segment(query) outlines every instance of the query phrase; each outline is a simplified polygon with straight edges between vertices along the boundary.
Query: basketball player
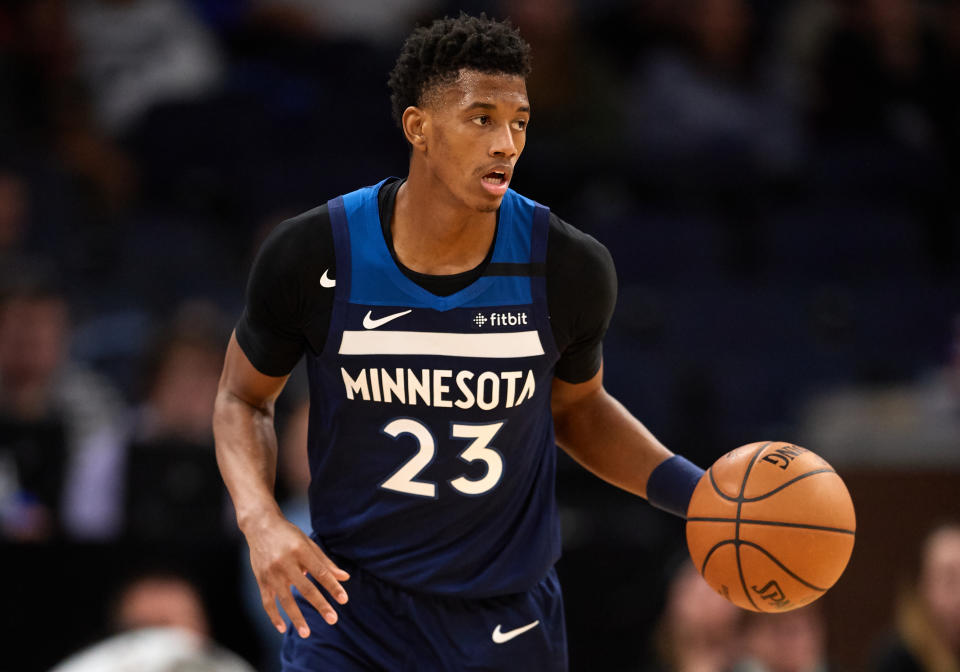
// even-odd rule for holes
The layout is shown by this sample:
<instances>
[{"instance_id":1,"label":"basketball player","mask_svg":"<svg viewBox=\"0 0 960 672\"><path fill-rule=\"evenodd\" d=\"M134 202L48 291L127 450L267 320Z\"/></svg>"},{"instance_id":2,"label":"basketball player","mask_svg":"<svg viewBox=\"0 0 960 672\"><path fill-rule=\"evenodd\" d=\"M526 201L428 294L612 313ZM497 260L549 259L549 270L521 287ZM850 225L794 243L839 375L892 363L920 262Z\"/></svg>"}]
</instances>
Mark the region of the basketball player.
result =
<instances>
[{"instance_id":1,"label":"basketball player","mask_svg":"<svg viewBox=\"0 0 960 672\"><path fill-rule=\"evenodd\" d=\"M279 631L287 630L275 603L279 601L297 631L286 633L282 655L284 670L566 670L567 658L561 593L553 567L561 548L554 489L556 444L600 477L682 517L702 470L668 451L602 387L601 342L615 302L615 274L609 253L599 243L509 188L532 114L525 87L530 48L509 24L462 15L416 30L405 43L390 79L394 114L411 148L409 173L339 197L282 224L263 245L250 275L247 307L229 344L214 418L219 466L233 499L265 610ZM309 447L312 536L305 535L283 518L273 494L276 460L273 407L292 367L306 353L311 389Z\"/></svg>"}]
</instances>

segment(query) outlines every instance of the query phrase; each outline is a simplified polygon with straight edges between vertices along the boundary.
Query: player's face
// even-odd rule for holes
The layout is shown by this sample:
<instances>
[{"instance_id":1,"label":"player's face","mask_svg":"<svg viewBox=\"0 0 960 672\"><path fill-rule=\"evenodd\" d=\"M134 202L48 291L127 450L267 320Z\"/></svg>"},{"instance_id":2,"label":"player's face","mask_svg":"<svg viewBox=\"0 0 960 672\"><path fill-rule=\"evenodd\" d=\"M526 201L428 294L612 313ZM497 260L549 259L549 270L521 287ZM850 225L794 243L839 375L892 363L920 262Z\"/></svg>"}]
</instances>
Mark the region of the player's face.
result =
<instances>
[{"instance_id":1,"label":"player's face","mask_svg":"<svg viewBox=\"0 0 960 672\"><path fill-rule=\"evenodd\" d=\"M425 155L427 166L434 176L457 201L472 209L489 212L498 209L512 177L514 167L525 145L530 110L524 78L518 76L482 73L464 69L456 81L437 90L425 106L428 121L424 130L428 134Z\"/></svg>"}]
</instances>

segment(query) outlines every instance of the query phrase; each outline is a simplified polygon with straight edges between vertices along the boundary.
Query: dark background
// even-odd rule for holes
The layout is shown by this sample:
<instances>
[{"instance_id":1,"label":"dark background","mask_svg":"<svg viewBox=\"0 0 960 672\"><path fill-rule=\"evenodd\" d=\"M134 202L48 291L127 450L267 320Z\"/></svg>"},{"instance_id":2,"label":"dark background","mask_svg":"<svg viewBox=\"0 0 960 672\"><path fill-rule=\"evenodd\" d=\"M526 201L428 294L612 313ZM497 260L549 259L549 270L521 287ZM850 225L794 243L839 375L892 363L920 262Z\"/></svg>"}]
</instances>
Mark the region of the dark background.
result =
<instances>
[{"instance_id":1,"label":"dark background","mask_svg":"<svg viewBox=\"0 0 960 672\"><path fill-rule=\"evenodd\" d=\"M463 9L511 17L534 47L529 141L512 186L607 244L617 264L621 294L605 347L606 386L671 448L704 466L738 445L765 439L797 441L826 457L849 483L861 531L850 568L825 600L831 655L841 668L859 669L890 625L896 588L910 576L921 536L935 521L960 515L960 204L957 200L960 118L960 3L947 0L645 0L391 3L386 22L361 18L373 3L23 0L0 5L0 269L55 276L70 312L67 361L94 373L116 400L109 422L125 455L136 455L150 424L165 336L203 331L220 351L241 309L249 263L262 238L279 220L388 175L405 175L407 147L390 117L386 79L403 37L418 21ZM217 640L258 664L257 612L244 609L239 585L244 560L241 540L229 522L208 524L165 508L166 499L133 501L165 467L127 468L120 523L93 533L70 526L61 482L70 479L69 445L55 433L29 434L47 480L41 502L45 525L11 523L0 532L4 649L0 670L40 670L106 633L109 597L121 578L143 564L178 567L202 587ZM573 669L631 670L643 667L669 569L684 550L682 523L562 462L558 477L566 550L561 562ZM199 445L197 473L210 475L210 437L189 439ZM211 484L197 500L207 513L220 507L222 493ZM24 425L6 399L0 367L0 414ZM0 444L16 454L17 429L3 429ZM280 414L295 405L296 384Z\"/></svg>"}]
</instances>

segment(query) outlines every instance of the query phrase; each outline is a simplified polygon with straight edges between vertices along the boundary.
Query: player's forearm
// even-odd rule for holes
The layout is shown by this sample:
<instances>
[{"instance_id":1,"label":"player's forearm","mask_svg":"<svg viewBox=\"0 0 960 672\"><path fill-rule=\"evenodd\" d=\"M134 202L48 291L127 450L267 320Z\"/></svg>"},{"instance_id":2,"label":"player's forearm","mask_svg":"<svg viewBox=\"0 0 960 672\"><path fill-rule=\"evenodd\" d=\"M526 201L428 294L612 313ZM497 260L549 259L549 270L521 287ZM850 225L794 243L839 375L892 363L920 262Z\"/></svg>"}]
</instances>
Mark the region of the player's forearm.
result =
<instances>
[{"instance_id":1,"label":"player's forearm","mask_svg":"<svg viewBox=\"0 0 960 672\"><path fill-rule=\"evenodd\" d=\"M599 388L577 404L575 409L554 416L557 443L575 460L597 476L623 489L643 497L647 496L646 490L647 482L652 471L673 454L657 440L650 431L621 404L603 389Z\"/></svg>"},{"instance_id":2,"label":"player's forearm","mask_svg":"<svg viewBox=\"0 0 960 672\"><path fill-rule=\"evenodd\" d=\"M239 527L244 531L264 518L280 514L280 508L275 498L273 488L276 476L277 446L272 402L261 407L255 407L226 390L221 389L216 400L213 425L216 442L216 452L219 468L235 507Z\"/></svg>"}]
</instances>

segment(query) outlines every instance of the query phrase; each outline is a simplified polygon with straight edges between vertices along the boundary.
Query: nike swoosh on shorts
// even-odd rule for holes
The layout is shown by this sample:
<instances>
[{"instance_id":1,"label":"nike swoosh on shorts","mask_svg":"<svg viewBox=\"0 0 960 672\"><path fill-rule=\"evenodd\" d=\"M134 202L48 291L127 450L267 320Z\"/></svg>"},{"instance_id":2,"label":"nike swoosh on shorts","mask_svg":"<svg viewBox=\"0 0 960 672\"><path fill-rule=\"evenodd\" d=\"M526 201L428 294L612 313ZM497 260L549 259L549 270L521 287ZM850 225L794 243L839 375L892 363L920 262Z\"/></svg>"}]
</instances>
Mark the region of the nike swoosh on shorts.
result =
<instances>
[{"instance_id":1,"label":"nike swoosh on shorts","mask_svg":"<svg viewBox=\"0 0 960 672\"><path fill-rule=\"evenodd\" d=\"M507 642L539 625L540 621L537 620L533 622L515 629L505 632L501 632L501 625L497 625L492 634L493 643L500 644Z\"/></svg>"}]
</instances>

